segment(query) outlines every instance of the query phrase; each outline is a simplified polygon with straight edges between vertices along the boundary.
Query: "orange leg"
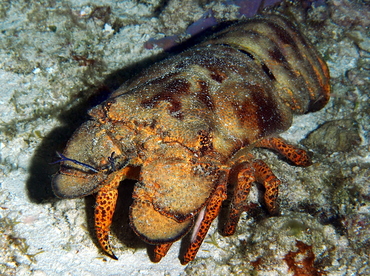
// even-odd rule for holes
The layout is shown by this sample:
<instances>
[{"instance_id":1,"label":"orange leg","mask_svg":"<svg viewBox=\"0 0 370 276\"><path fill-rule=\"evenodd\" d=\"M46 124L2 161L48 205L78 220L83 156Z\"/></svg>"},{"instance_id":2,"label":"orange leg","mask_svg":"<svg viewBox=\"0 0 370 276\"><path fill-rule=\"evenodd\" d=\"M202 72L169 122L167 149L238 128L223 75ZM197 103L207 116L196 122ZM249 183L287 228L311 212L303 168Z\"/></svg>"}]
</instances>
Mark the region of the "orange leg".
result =
<instances>
[{"instance_id":1,"label":"orange leg","mask_svg":"<svg viewBox=\"0 0 370 276\"><path fill-rule=\"evenodd\" d=\"M227 197L226 192L226 187L223 185L219 185L211 197L209 202L205 208L205 210L202 221L197 229L194 229L196 232L192 239L192 240L184 255L183 259L181 260L181 264L184 265L193 260L195 257L209 229L212 222L218 215L220 211L222 203Z\"/></svg>"},{"instance_id":2,"label":"orange leg","mask_svg":"<svg viewBox=\"0 0 370 276\"><path fill-rule=\"evenodd\" d=\"M165 256L172 245L173 243L171 242L169 243L167 243L156 245L154 249L154 257L152 261L156 263L158 262Z\"/></svg>"},{"instance_id":3,"label":"orange leg","mask_svg":"<svg viewBox=\"0 0 370 276\"><path fill-rule=\"evenodd\" d=\"M270 214L274 215L278 214L278 206L277 202L278 192L278 187L281 183L279 179L275 176L270 168L261 160L257 160L252 164L255 170L256 183L262 183L265 188L264 199L267 208Z\"/></svg>"},{"instance_id":4,"label":"orange leg","mask_svg":"<svg viewBox=\"0 0 370 276\"><path fill-rule=\"evenodd\" d=\"M233 194L231 202L228 216L227 221L223 230L223 234L227 236L233 235L235 232L237 223L238 223L240 216L243 211L248 194L249 194L252 183L255 182L254 171L253 167L248 163L243 163L237 167L239 167L235 173L231 171L231 177L235 178L231 182L235 184L234 194Z\"/></svg>"},{"instance_id":5,"label":"orange leg","mask_svg":"<svg viewBox=\"0 0 370 276\"><path fill-rule=\"evenodd\" d=\"M276 151L292 162L294 165L306 167L312 164L311 159L307 153L307 152L301 149L294 147L294 146L287 143L281 138L275 137L269 137L271 138L266 138L256 143L255 147L261 147L275 150Z\"/></svg>"},{"instance_id":6,"label":"orange leg","mask_svg":"<svg viewBox=\"0 0 370 276\"><path fill-rule=\"evenodd\" d=\"M223 230L223 235L230 235L234 234L241 214L244 210L246 200L253 182L260 182L265 188L264 200L267 208L270 214L277 214L278 212L277 200L278 192L278 187L280 184L280 180L276 178L276 177L268 166L261 160L257 160L253 162L241 164L239 168L234 172L235 176L230 176L236 178L236 185L230 206L230 209L228 219Z\"/></svg>"},{"instance_id":7,"label":"orange leg","mask_svg":"<svg viewBox=\"0 0 370 276\"><path fill-rule=\"evenodd\" d=\"M121 181L127 178L131 178L135 175L133 171L137 168L126 167L123 169L115 172L109 175L105 185L98 191L96 199L95 216L95 229L98 241L103 250L111 257L117 260L117 258L114 254L110 245L109 240L110 227L111 225L114 212L118 195L118 191L117 189Z\"/></svg>"},{"instance_id":8,"label":"orange leg","mask_svg":"<svg viewBox=\"0 0 370 276\"><path fill-rule=\"evenodd\" d=\"M108 255L114 259L118 259L114 254L111 248L109 241L110 226L112 221L113 214L115 209L118 193L117 187L118 187L117 183L111 182L109 184L101 188L98 193L96 198L95 217L95 229L96 233L99 243L102 248Z\"/></svg>"}]
</instances>

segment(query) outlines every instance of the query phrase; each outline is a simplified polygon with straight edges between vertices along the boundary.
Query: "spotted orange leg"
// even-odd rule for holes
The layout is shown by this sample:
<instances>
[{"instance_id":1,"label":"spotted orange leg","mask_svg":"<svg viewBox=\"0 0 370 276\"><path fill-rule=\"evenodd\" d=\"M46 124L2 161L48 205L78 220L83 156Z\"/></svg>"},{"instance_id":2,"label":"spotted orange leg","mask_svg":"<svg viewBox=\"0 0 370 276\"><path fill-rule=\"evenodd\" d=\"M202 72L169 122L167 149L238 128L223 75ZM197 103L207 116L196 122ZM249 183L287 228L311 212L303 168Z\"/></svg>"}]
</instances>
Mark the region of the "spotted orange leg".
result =
<instances>
[{"instance_id":1,"label":"spotted orange leg","mask_svg":"<svg viewBox=\"0 0 370 276\"><path fill-rule=\"evenodd\" d=\"M248 163L244 162L236 166L230 173L230 178L229 180L230 184L235 186L234 191L231 202L229 208L229 213L223 230L222 231L224 235L233 235L235 232L237 223L238 223L241 214L244 210L246 200L249 194L252 183L255 182L255 179L253 167Z\"/></svg>"},{"instance_id":2,"label":"spotted orange leg","mask_svg":"<svg viewBox=\"0 0 370 276\"><path fill-rule=\"evenodd\" d=\"M95 230L98 241L102 249L111 257L116 260L118 259L114 254L111 247L109 240L110 228L117 200L118 194L118 187L121 181L125 179L137 179L137 168L133 167L126 167L122 169L110 174L109 177L105 182L105 183L98 192L96 197L95 216Z\"/></svg>"},{"instance_id":3,"label":"spotted orange leg","mask_svg":"<svg viewBox=\"0 0 370 276\"><path fill-rule=\"evenodd\" d=\"M280 154L282 155L294 164L294 165L303 167L310 166L312 163L311 159L307 152L294 146L287 143L281 138L277 137L269 137L271 138L266 138L256 143L255 147L259 147L271 149L276 151Z\"/></svg>"},{"instance_id":4,"label":"spotted orange leg","mask_svg":"<svg viewBox=\"0 0 370 276\"><path fill-rule=\"evenodd\" d=\"M152 261L156 263L160 261L167 253L171 246L172 246L173 242L169 242L171 243L167 243L156 245L154 249L154 256L152 260Z\"/></svg>"},{"instance_id":5,"label":"spotted orange leg","mask_svg":"<svg viewBox=\"0 0 370 276\"><path fill-rule=\"evenodd\" d=\"M201 211L199 215L201 220L200 224L193 230L194 232L191 239L191 242L184 255L183 259L181 260L181 264L184 265L193 260L195 257L209 229L212 222L218 215L220 211L223 202L227 196L226 192L226 188L224 184L222 184L217 187L215 191L211 197L209 202L203 211Z\"/></svg>"},{"instance_id":6,"label":"spotted orange leg","mask_svg":"<svg viewBox=\"0 0 370 276\"><path fill-rule=\"evenodd\" d=\"M261 183L265 188L264 200L267 208L270 214L277 214L278 212L277 200L278 192L278 187L280 184L280 180L276 177L268 166L261 160L257 160L250 163L245 162L240 164L233 169L230 175L230 182L235 185L234 192L230 206L228 219L223 230L223 235L233 235L235 232L237 224L241 214L245 208L245 203L249 193L252 183L255 182ZM294 165L301 166L308 166L312 164L310 157L304 150L297 148L285 142L283 139L275 137L269 137L261 140L254 146L272 149L276 151L292 162Z\"/></svg>"},{"instance_id":7,"label":"spotted orange leg","mask_svg":"<svg viewBox=\"0 0 370 276\"><path fill-rule=\"evenodd\" d=\"M268 166L261 160L257 160L249 163L246 162L239 165L232 173L236 175L231 175L231 180L234 176L235 185L234 192L230 206L229 214L223 230L223 235L234 235L241 213L244 211L246 202L252 183L255 182L261 183L265 188L264 200L269 213L274 214L278 213L277 199L278 193L278 187L280 184L280 180L276 177Z\"/></svg>"}]
</instances>

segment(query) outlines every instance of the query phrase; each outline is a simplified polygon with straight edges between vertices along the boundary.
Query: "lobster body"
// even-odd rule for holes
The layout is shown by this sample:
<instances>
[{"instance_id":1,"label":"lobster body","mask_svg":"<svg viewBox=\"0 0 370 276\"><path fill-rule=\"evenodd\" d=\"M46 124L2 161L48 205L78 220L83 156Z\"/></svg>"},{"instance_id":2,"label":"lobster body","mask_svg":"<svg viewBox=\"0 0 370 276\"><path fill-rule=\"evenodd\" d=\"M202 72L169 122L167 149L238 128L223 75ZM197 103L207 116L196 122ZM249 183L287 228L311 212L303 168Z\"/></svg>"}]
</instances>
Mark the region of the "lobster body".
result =
<instances>
[{"instance_id":1,"label":"lobster body","mask_svg":"<svg viewBox=\"0 0 370 276\"><path fill-rule=\"evenodd\" d=\"M290 128L293 114L301 114L321 109L328 102L330 90L328 69L318 54L293 25L279 16L269 16L238 23L227 28L186 51L152 66L131 82L124 85L112 94L110 98L90 111L92 119L81 126L70 140L63 154L68 157L62 163L60 171L53 179L53 188L57 196L67 198L79 197L97 192L97 206L95 212L95 224L99 241L105 251L114 257L108 241L109 228L117 197L117 186L126 178L137 179L133 194L134 202L130 208L131 227L145 241L156 245L154 261L159 261L165 254L171 244L182 237L193 227L193 236L182 263L186 263L193 259L213 220L218 215L223 199L231 198L229 219L223 233L233 234L252 181L261 182L266 188L265 202L270 213L277 213L276 198L279 181L262 161L254 159L248 152L252 147L265 147L275 149L297 165L306 166L310 164L307 154L273 136ZM228 184L234 187L234 194L227 193Z\"/></svg>"}]
</instances>

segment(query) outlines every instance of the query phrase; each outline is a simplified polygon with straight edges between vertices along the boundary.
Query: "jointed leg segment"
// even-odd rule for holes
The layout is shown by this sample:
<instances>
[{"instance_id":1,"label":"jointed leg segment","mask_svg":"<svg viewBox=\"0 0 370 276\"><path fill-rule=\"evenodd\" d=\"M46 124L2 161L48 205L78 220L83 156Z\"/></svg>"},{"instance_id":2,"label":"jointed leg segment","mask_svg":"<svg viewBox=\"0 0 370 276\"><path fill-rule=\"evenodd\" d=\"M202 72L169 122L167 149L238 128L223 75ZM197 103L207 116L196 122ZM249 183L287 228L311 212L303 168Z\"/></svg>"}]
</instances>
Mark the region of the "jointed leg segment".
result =
<instances>
[{"instance_id":1,"label":"jointed leg segment","mask_svg":"<svg viewBox=\"0 0 370 276\"><path fill-rule=\"evenodd\" d=\"M239 165L232 173L235 175L230 177L235 179L235 187L230 206L229 215L223 230L223 235L234 235L241 213L244 211L246 200L253 182L260 182L265 188L264 200L268 211L272 214L278 213L277 199L278 193L278 187L280 184L280 180L276 177L268 166L261 160L256 160L256 161Z\"/></svg>"},{"instance_id":2,"label":"jointed leg segment","mask_svg":"<svg viewBox=\"0 0 370 276\"><path fill-rule=\"evenodd\" d=\"M200 225L198 229L195 229L196 233L194 238L187 249L183 258L180 263L184 265L186 264L194 259L209 229L212 222L218 215L220 211L222 203L226 198L226 187L223 185L219 185L216 189L209 202L206 207L204 215Z\"/></svg>"},{"instance_id":3,"label":"jointed leg segment","mask_svg":"<svg viewBox=\"0 0 370 276\"><path fill-rule=\"evenodd\" d=\"M249 194L252 183L255 182L254 171L253 167L248 163L244 163L239 165L236 169L232 171L231 180L235 187L231 202L228 216L227 221L223 230L223 235L233 235L235 232L237 223L238 223L241 213L243 212L246 200Z\"/></svg>"},{"instance_id":4,"label":"jointed leg segment","mask_svg":"<svg viewBox=\"0 0 370 276\"><path fill-rule=\"evenodd\" d=\"M266 138L258 142L255 146L258 147L266 148L274 150L281 154L295 165L298 166L302 166L304 167L309 166L312 164L311 159L305 150L300 149L296 147L285 142L282 138L276 137L269 137L271 138Z\"/></svg>"},{"instance_id":5,"label":"jointed leg segment","mask_svg":"<svg viewBox=\"0 0 370 276\"><path fill-rule=\"evenodd\" d=\"M171 242L169 243L167 243L156 245L154 249L154 257L152 261L156 263L158 262L165 256L172 245L173 243Z\"/></svg>"},{"instance_id":6,"label":"jointed leg segment","mask_svg":"<svg viewBox=\"0 0 370 276\"><path fill-rule=\"evenodd\" d=\"M127 167L123 169L115 172L110 175L110 176L106 181L104 186L98 191L96 199L95 216L95 229L99 244L102 248L108 255L114 259L117 259L113 252L109 242L109 238L110 228L117 200L118 194L118 187L121 181L126 178L133 177L135 168Z\"/></svg>"},{"instance_id":7,"label":"jointed leg segment","mask_svg":"<svg viewBox=\"0 0 370 276\"><path fill-rule=\"evenodd\" d=\"M246 200L253 182L261 183L265 188L264 200L267 208L270 214L277 214L278 212L277 200L278 192L278 187L280 184L280 180L276 177L268 166L261 160L254 160L256 161L239 164L230 172L230 180L235 186L230 206L228 219L223 230L224 235L230 235L234 234L240 215L244 211ZM286 143L283 139L275 137L269 137L271 138L266 138L256 143L255 147L260 147L272 149L281 154L297 166L308 166L312 164L311 160L308 154L303 150Z\"/></svg>"}]
</instances>

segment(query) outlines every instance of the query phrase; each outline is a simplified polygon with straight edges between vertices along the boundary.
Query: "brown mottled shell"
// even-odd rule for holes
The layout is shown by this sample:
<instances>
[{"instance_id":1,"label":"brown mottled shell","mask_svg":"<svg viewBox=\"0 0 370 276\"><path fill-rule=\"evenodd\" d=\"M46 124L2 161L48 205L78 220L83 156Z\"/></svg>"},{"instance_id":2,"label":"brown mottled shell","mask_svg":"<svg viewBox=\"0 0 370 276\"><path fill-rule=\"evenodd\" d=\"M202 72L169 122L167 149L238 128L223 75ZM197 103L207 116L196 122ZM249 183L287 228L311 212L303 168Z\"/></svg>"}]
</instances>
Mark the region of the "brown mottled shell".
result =
<instances>
[{"instance_id":1,"label":"brown mottled shell","mask_svg":"<svg viewBox=\"0 0 370 276\"><path fill-rule=\"evenodd\" d=\"M173 241L180 238L192 227L194 218L206 204L217 186L227 181L227 175L237 160L238 153L265 137L285 131L291 126L292 115L320 110L329 100L329 74L326 66L314 49L291 23L278 16L268 16L234 24L187 51L153 65L134 80L114 92L109 99L90 111L91 119L79 128L68 143L64 155L94 167L98 172L91 171L86 167L63 162L61 171L54 177L53 188L57 196L66 198L81 197L97 191L108 182L111 171L106 169L108 163L107 159L113 151L118 160L129 160L128 166L139 167L140 172L133 196L135 201L131 207L131 225L137 234L148 242L155 243Z\"/></svg>"}]
</instances>

